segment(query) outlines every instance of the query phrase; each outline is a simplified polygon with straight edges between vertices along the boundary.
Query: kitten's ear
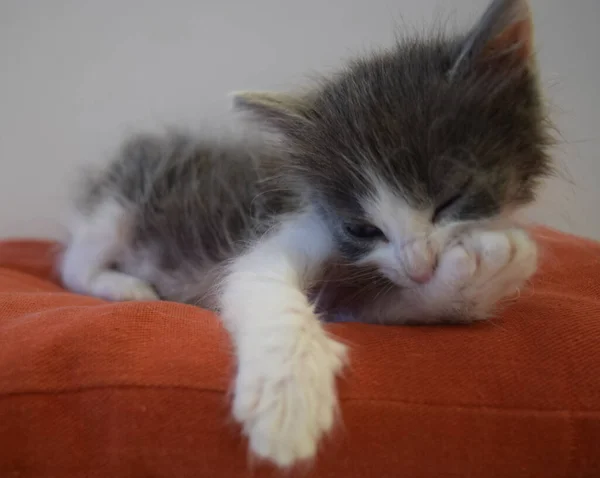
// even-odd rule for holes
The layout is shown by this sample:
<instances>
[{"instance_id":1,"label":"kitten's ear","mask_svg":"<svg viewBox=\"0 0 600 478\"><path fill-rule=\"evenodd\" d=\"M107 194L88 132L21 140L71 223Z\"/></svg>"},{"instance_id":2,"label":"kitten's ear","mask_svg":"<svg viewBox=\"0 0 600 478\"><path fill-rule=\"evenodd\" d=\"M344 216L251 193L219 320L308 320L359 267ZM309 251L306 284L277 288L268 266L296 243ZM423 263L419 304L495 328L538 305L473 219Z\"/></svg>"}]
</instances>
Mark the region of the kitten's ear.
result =
<instances>
[{"instance_id":1,"label":"kitten's ear","mask_svg":"<svg viewBox=\"0 0 600 478\"><path fill-rule=\"evenodd\" d=\"M233 98L233 106L235 110L249 112L272 126L278 127L287 126L308 122L308 116L311 106L309 101L303 97L280 93L268 92L235 92L231 95Z\"/></svg>"},{"instance_id":2,"label":"kitten's ear","mask_svg":"<svg viewBox=\"0 0 600 478\"><path fill-rule=\"evenodd\" d=\"M531 11L528 0L493 0L478 22L463 42L455 63L450 72L450 76L454 76L457 72L475 68L492 67L502 70L508 70L530 66L533 56L533 27Z\"/></svg>"}]
</instances>

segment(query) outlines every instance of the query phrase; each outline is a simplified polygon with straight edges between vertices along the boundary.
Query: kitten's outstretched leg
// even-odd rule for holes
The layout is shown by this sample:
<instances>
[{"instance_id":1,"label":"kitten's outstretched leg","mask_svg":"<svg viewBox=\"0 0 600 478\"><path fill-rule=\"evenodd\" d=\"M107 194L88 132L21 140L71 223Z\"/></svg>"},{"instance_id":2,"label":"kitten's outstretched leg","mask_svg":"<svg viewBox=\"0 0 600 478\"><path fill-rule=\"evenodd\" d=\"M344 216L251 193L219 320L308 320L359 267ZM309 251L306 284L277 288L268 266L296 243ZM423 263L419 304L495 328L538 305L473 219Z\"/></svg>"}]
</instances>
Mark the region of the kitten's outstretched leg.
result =
<instances>
[{"instance_id":1,"label":"kitten's outstretched leg","mask_svg":"<svg viewBox=\"0 0 600 478\"><path fill-rule=\"evenodd\" d=\"M304 292L307 285L331 250L331 237L317 218L307 214L285 222L278 231L257 243L250 251L234 262L224 283L222 299L222 317L231 334L236 347L238 363L233 409L234 416L242 425L253 453L284 467L299 460L312 458L316 452L318 441L333 425L337 404L335 384L335 376L342 368L346 352L346 347L327 336Z\"/></svg>"},{"instance_id":2,"label":"kitten's outstretched leg","mask_svg":"<svg viewBox=\"0 0 600 478\"><path fill-rule=\"evenodd\" d=\"M123 207L113 200L108 200L97 206L90 215L78 217L71 227L71 237L64 252L60 266L61 278L66 287L75 292L99 297L110 300L158 300L158 297L150 285L135 277L110 269L111 265L123 249L128 240L127 216Z\"/></svg>"}]
</instances>

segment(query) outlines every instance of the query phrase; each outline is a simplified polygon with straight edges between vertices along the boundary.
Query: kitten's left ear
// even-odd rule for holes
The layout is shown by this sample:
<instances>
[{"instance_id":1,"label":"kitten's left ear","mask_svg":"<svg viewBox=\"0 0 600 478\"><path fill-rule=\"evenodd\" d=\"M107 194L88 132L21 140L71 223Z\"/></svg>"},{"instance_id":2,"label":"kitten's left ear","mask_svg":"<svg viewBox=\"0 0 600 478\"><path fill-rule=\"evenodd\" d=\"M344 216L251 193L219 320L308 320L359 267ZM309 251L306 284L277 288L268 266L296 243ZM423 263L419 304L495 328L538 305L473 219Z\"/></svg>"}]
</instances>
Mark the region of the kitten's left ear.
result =
<instances>
[{"instance_id":1,"label":"kitten's left ear","mask_svg":"<svg viewBox=\"0 0 600 478\"><path fill-rule=\"evenodd\" d=\"M508 70L527 67L531 66L533 58L533 27L531 11L528 0L493 0L476 25L467 36L463 42L460 51L450 72L450 77L454 76L457 72L475 68L492 67L502 70Z\"/></svg>"},{"instance_id":2,"label":"kitten's left ear","mask_svg":"<svg viewBox=\"0 0 600 478\"><path fill-rule=\"evenodd\" d=\"M232 92L233 100L233 106L235 110L244 111L250 113L271 126L278 128L292 127L308 121L311 106L309 101L305 98L301 96L296 96L289 94L269 92Z\"/></svg>"}]
</instances>

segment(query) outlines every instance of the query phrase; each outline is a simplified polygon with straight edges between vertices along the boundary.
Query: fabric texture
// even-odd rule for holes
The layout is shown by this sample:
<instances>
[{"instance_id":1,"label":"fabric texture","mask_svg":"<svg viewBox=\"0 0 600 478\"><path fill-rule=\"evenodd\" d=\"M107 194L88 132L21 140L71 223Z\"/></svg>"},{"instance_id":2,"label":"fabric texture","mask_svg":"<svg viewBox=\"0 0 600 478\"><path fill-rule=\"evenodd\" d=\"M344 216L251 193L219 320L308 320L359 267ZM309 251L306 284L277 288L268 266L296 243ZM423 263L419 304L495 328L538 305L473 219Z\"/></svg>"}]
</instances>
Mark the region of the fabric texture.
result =
<instances>
[{"instance_id":1,"label":"fabric texture","mask_svg":"<svg viewBox=\"0 0 600 478\"><path fill-rule=\"evenodd\" d=\"M229 415L229 391L234 365L229 339L214 315L194 307L171 303L112 303L63 291L52 272L56 249L51 242L7 241L0 243L0 477L149 477L162 478L303 476L324 478L421 477L534 477L553 478L600 477L600 244L545 229L537 231L544 262L531 287L496 320L471 326L395 327L350 323L328 325L330 332L351 346L351 366L339 382L342 422L323 444L317 462L287 475L248 459L246 444Z\"/></svg>"}]
</instances>

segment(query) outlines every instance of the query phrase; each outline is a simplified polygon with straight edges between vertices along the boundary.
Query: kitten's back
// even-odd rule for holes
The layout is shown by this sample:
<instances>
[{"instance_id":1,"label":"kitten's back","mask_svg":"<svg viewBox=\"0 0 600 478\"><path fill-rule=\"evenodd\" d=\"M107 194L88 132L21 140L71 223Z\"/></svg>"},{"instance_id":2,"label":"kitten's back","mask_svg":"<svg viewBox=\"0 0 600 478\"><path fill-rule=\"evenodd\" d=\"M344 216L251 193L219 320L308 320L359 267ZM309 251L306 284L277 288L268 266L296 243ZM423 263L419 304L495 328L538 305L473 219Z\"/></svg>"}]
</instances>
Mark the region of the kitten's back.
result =
<instances>
[{"instance_id":1,"label":"kitten's back","mask_svg":"<svg viewBox=\"0 0 600 478\"><path fill-rule=\"evenodd\" d=\"M252 145L209 139L198 140L191 136L172 133L162 136L137 136L126 142L117 156L104 170L87 177L76 203L78 214L83 221L91 221L109 203L116 204L121 240L113 262L116 269L152 283L163 298L196 303L218 279L220 266L238 254L249 241L269 228L271 217L286 211L286 195L270 186L267 155L266 150Z\"/></svg>"}]
</instances>

